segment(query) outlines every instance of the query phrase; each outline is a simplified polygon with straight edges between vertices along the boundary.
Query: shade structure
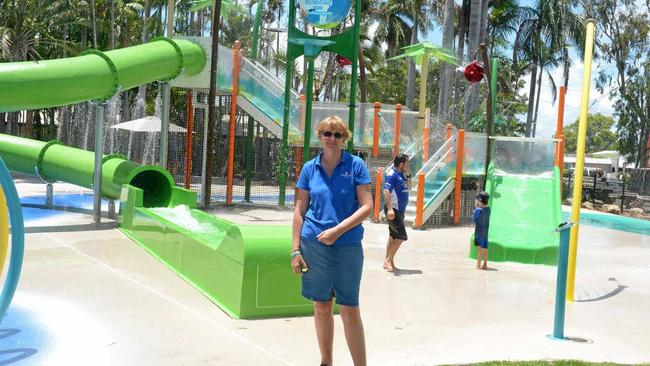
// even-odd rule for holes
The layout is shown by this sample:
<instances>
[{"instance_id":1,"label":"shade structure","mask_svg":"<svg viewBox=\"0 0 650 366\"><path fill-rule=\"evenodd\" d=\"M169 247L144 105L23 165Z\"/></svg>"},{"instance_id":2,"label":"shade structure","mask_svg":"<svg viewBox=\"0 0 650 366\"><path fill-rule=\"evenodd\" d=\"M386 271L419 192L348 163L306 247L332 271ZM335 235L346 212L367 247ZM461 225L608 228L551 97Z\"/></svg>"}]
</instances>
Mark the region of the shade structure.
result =
<instances>
[{"instance_id":1,"label":"shade structure","mask_svg":"<svg viewBox=\"0 0 650 366\"><path fill-rule=\"evenodd\" d=\"M161 132L161 118L154 116L147 116L145 117L121 123L111 126L111 128L116 129L128 130L135 132ZM184 133L188 131L180 126L170 123L169 126L169 131L177 133Z\"/></svg>"}]
</instances>

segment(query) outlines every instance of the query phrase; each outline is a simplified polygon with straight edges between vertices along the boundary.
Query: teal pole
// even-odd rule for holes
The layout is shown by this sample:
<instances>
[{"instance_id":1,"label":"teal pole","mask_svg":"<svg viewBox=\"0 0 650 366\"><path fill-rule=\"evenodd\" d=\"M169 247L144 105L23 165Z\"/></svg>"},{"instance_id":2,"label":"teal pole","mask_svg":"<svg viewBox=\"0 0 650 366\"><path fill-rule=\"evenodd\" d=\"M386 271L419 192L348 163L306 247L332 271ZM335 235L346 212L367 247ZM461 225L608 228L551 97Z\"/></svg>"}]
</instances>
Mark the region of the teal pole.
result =
<instances>
[{"instance_id":1,"label":"teal pole","mask_svg":"<svg viewBox=\"0 0 650 366\"><path fill-rule=\"evenodd\" d=\"M288 48L288 54L285 72L285 89L283 118L282 135L282 141L280 159L279 184L279 197L278 202L280 207L284 207L286 198L287 165L288 147L289 118L290 112L290 95L289 91L291 87L291 83L293 75L293 59L289 54L289 46ZM289 6L288 27L289 31L288 38L291 38L291 28L295 23L295 0L289 0Z\"/></svg>"},{"instance_id":2,"label":"teal pole","mask_svg":"<svg viewBox=\"0 0 650 366\"><path fill-rule=\"evenodd\" d=\"M554 325L553 334L546 337L556 340L565 340L564 333L565 307L565 299L567 280L567 274L569 247L570 235L572 223L563 223L556 229L560 234L560 240L557 272L556 295L555 302Z\"/></svg>"},{"instance_id":3,"label":"teal pole","mask_svg":"<svg viewBox=\"0 0 650 366\"><path fill-rule=\"evenodd\" d=\"M306 97L305 106L305 122L303 144L302 159L303 165L309 159L310 155L311 130L312 130L311 125L313 94L314 63L314 57L310 57L308 63L308 73Z\"/></svg>"},{"instance_id":4,"label":"teal pole","mask_svg":"<svg viewBox=\"0 0 650 366\"><path fill-rule=\"evenodd\" d=\"M355 14L353 34L353 46L354 50L352 60L350 95L349 114L349 129L351 133L347 148L350 153L353 149L354 143L354 125L356 110L356 101L357 79L358 60L359 42L360 29L361 7L361 0L355 0Z\"/></svg>"}]
</instances>

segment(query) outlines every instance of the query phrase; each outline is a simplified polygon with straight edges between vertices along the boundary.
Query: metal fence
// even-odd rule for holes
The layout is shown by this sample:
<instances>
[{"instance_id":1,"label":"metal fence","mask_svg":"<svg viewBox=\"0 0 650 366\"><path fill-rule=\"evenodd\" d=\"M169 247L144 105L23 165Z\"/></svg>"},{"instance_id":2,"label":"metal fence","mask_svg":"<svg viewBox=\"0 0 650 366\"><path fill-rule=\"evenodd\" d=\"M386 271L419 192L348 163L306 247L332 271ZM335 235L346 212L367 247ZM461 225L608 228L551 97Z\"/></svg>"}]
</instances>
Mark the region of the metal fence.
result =
<instances>
[{"instance_id":1,"label":"metal fence","mask_svg":"<svg viewBox=\"0 0 650 366\"><path fill-rule=\"evenodd\" d=\"M596 207L606 204L613 204L624 210L635 208L639 208L643 209L645 213L650 213L650 169L633 169L619 177L615 177L595 174L587 175L583 176L582 195L582 203L589 202ZM566 204L568 199L572 199L575 180L571 174L565 174L563 181L562 196Z\"/></svg>"}]
</instances>

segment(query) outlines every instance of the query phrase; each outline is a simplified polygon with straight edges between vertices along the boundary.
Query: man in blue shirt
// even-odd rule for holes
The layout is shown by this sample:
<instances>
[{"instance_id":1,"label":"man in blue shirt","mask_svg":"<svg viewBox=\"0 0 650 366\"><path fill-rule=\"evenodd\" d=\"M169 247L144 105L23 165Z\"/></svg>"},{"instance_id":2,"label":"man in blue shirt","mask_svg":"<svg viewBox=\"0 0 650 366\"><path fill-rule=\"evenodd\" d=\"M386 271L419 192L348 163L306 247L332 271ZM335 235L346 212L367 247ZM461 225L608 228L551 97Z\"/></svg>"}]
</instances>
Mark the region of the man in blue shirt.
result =
<instances>
[{"instance_id":1,"label":"man in blue shirt","mask_svg":"<svg viewBox=\"0 0 650 366\"><path fill-rule=\"evenodd\" d=\"M409 192L411 189L411 179L409 163L409 156L405 154L398 154L394 159L393 167L387 171L383 190L385 203L384 210L389 226L389 236L386 251L386 255L383 268L389 272L393 272L397 270L394 263L394 257L401 244L408 239L404 222L404 216L409 197Z\"/></svg>"}]
</instances>

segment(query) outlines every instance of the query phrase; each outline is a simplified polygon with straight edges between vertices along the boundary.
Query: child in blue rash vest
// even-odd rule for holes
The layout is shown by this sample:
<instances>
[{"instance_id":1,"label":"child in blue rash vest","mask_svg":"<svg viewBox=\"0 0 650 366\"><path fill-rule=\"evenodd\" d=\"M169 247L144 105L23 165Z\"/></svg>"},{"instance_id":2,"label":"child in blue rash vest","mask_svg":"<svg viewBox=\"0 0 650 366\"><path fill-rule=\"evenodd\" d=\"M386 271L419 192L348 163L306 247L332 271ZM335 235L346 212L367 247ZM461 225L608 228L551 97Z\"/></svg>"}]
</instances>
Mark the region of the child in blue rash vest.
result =
<instances>
[{"instance_id":1,"label":"child in blue rash vest","mask_svg":"<svg viewBox=\"0 0 650 366\"><path fill-rule=\"evenodd\" d=\"M488 207L489 195L486 191L481 191L476 196L476 207L472 216L472 221L475 226L474 239L474 244L477 250L477 262L476 269L480 269L487 270L488 254L488 236L490 212L490 208ZM483 256L483 263L481 266L481 259Z\"/></svg>"}]
</instances>

